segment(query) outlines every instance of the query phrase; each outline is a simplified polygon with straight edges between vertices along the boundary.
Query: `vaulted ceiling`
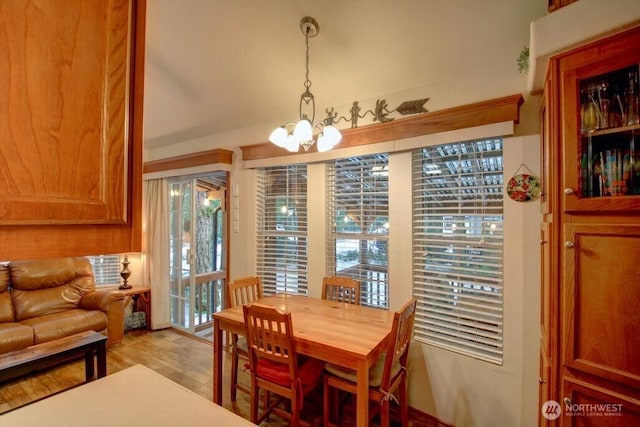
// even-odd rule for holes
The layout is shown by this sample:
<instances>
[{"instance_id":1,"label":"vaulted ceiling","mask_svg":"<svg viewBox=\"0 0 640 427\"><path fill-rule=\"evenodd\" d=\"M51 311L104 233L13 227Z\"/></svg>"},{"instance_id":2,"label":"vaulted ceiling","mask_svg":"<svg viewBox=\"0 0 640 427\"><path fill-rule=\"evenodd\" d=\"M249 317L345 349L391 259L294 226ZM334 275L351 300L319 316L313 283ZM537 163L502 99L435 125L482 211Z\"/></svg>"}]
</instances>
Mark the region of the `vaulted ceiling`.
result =
<instances>
[{"instance_id":1,"label":"vaulted ceiling","mask_svg":"<svg viewBox=\"0 0 640 427\"><path fill-rule=\"evenodd\" d=\"M312 16L319 22L320 33L310 40L310 78L316 101L316 119L323 118L325 109L332 106L340 107L339 114L345 115L344 107L357 100L383 98L388 94L401 92L444 81L453 81L471 73L481 73L493 62L512 64L517 74L515 59L529 38L529 23L546 12L546 0L468 0L452 1L430 0L287 0L265 1L215 0L150 0L147 4L145 91L145 148L156 148L255 125L264 126L264 138L242 144L264 142L272 128L297 118L299 100L305 78L305 43L299 25L301 17ZM430 100L426 108L438 108L439 100Z\"/></svg>"}]
</instances>

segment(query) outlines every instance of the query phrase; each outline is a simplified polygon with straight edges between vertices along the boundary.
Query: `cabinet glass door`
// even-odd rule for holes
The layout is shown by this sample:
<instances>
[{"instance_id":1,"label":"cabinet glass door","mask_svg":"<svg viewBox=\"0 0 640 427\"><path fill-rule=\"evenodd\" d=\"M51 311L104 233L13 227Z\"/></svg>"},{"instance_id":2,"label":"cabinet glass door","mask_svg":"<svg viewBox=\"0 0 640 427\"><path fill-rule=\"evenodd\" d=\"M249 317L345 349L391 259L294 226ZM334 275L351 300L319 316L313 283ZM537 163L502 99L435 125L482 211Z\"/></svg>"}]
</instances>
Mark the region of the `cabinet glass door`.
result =
<instances>
[{"instance_id":1,"label":"cabinet glass door","mask_svg":"<svg viewBox=\"0 0 640 427\"><path fill-rule=\"evenodd\" d=\"M560 95L562 113L559 119L563 129L562 142L564 146L563 170L564 212L591 211L640 211L640 88L639 84L640 68L640 50L626 55L618 53L632 42L614 38L606 42L607 46L589 47L560 59L559 64L562 77ZM640 44L640 30L631 36Z\"/></svg>"},{"instance_id":2,"label":"cabinet glass door","mask_svg":"<svg viewBox=\"0 0 640 427\"><path fill-rule=\"evenodd\" d=\"M636 65L599 76L580 82L580 154L581 158L580 173L581 179L580 183L580 197L611 197L640 194L640 154L636 146L640 125L640 113L638 103L638 66Z\"/></svg>"}]
</instances>

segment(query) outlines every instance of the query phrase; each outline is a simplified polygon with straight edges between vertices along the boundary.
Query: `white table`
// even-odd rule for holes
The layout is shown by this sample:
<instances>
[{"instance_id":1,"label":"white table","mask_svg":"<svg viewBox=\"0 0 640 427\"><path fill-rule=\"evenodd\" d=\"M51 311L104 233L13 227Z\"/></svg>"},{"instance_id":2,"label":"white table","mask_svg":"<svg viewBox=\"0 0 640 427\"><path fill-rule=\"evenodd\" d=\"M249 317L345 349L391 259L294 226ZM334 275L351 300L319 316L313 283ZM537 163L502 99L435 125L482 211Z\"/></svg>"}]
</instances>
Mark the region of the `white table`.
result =
<instances>
[{"instance_id":1,"label":"white table","mask_svg":"<svg viewBox=\"0 0 640 427\"><path fill-rule=\"evenodd\" d=\"M132 427L151 426L155 427L196 426L209 427L213 426L238 427L255 426L250 422L142 365L136 365L111 375L25 406L0 416L0 426L41 427L105 426Z\"/></svg>"}]
</instances>

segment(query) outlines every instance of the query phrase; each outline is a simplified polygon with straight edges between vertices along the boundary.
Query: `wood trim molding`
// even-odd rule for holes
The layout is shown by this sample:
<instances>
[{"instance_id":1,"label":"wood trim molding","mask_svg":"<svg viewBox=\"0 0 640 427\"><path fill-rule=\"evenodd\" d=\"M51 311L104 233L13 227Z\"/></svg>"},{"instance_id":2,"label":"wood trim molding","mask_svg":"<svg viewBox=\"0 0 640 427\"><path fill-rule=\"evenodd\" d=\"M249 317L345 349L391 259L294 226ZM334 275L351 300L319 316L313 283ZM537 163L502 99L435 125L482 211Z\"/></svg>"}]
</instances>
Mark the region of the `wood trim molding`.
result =
<instances>
[{"instance_id":1,"label":"wood trim molding","mask_svg":"<svg viewBox=\"0 0 640 427\"><path fill-rule=\"evenodd\" d=\"M419 410L410 406L409 407L409 414L410 426L413 421L413 425L418 426L446 427L453 427L453 425L446 423L431 415L425 412ZM399 420L399 413L393 418Z\"/></svg>"},{"instance_id":2,"label":"wood trim molding","mask_svg":"<svg viewBox=\"0 0 640 427\"><path fill-rule=\"evenodd\" d=\"M519 122L519 110L524 100L521 94L508 96L438 111L425 113L405 118L396 119L390 122L374 124L360 127L342 130L342 140L335 150L357 146L404 139L419 136L466 128L508 121ZM253 160L299 154L300 153L292 153L269 142L251 145L241 146L243 160ZM317 152L315 143L308 152Z\"/></svg>"},{"instance_id":3,"label":"wood trim molding","mask_svg":"<svg viewBox=\"0 0 640 427\"><path fill-rule=\"evenodd\" d=\"M183 155L144 163L143 170L144 174L156 172L200 166L219 163L224 164L232 164L233 151L222 149L213 149L205 151L187 154Z\"/></svg>"}]
</instances>

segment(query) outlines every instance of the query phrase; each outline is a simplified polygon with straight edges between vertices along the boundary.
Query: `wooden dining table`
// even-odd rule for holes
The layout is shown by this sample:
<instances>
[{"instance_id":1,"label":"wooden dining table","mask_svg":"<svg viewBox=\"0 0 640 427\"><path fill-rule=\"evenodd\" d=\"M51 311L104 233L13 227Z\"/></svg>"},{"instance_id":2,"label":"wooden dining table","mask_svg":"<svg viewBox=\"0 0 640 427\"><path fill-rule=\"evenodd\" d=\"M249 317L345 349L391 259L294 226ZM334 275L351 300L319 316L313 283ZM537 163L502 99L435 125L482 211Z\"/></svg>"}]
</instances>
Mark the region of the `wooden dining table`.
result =
<instances>
[{"instance_id":1,"label":"wooden dining table","mask_svg":"<svg viewBox=\"0 0 640 427\"><path fill-rule=\"evenodd\" d=\"M388 336L391 332L394 312L386 310L325 300L301 295L287 294L275 294L258 299L255 303L274 307L283 312L290 312L292 316L293 330L297 352L356 371L357 377L356 416L357 426L364 427L368 425L369 368L385 350ZM242 306L233 308L228 308L214 314L213 401L218 404L222 404L222 356L224 331L245 335Z\"/></svg>"}]
</instances>

